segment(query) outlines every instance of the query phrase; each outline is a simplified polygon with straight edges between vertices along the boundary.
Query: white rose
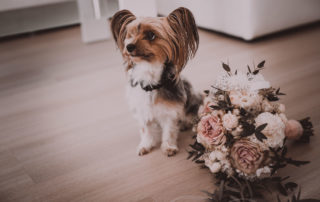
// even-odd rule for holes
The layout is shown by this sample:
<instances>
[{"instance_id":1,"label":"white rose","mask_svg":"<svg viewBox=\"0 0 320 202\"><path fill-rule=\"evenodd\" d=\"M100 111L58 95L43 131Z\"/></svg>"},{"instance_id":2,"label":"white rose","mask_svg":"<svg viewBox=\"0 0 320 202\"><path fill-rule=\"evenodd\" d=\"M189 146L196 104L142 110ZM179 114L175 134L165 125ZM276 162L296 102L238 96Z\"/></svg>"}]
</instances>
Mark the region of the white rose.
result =
<instances>
[{"instance_id":1,"label":"white rose","mask_svg":"<svg viewBox=\"0 0 320 202\"><path fill-rule=\"evenodd\" d=\"M256 170L256 173L257 177L262 177L264 176L260 176L262 175L266 176L267 174L267 176L270 175L271 171L271 169L267 166L260 168Z\"/></svg>"},{"instance_id":2,"label":"white rose","mask_svg":"<svg viewBox=\"0 0 320 202\"><path fill-rule=\"evenodd\" d=\"M209 168L212 173L216 173L220 171L221 167L221 164L217 162L214 162L214 163L207 167L209 167Z\"/></svg>"},{"instance_id":3,"label":"white rose","mask_svg":"<svg viewBox=\"0 0 320 202\"><path fill-rule=\"evenodd\" d=\"M210 153L209 158L211 161L215 161L217 159L216 154L214 151Z\"/></svg>"},{"instance_id":4,"label":"white rose","mask_svg":"<svg viewBox=\"0 0 320 202\"><path fill-rule=\"evenodd\" d=\"M220 151L216 150L215 153L216 158L219 160L221 160L225 158L225 154Z\"/></svg>"},{"instance_id":5,"label":"white rose","mask_svg":"<svg viewBox=\"0 0 320 202\"><path fill-rule=\"evenodd\" d=\"M285 125L284 123L278 114L273 114L268 112L264 112L264 113L259 114L255 120L256 126L257 127L263 124L267 123L267 125L261 132L268 138L264 140L265 145L266 144L270 147L280 147L283 145L283 141L285 137Z\"/></svg>"},{"instance_id":6,"label":"white rose","mask_svg":"<svg viewBox=\"0 0 320 202\"><path fill-rule=\"evenodd\" d=\"M243 91L230 91L229 98L230 96L231 103L235 105L245 109L252 112L261 110L261 106L260 103L262 102L262 98L259 94L254 92L250 92L242 90Z\"/></svg>"},{"instance_id":7,"label":"white rose","mask_svg":"<svg viewBox=\"0 0 320 202\"><path fill-rule=\"evenodd\" d=\"M212 161L225 159L225 154L218 150L214 150L216 151L212 151L209 156L209 159Z\"/></svg>"},{"instance_id":8,"label":"white rose","mask_svg":"<svg viewBox=\"0 0 320 202\"><path fill-rule=\"evenodd\" d=\"M237 116L233 115L230 111L229 113L225 114L222 119L223 123L223 125L226 129L230 130L237 127L238 125L238 120Z\"/></svg>"}]
</instances>

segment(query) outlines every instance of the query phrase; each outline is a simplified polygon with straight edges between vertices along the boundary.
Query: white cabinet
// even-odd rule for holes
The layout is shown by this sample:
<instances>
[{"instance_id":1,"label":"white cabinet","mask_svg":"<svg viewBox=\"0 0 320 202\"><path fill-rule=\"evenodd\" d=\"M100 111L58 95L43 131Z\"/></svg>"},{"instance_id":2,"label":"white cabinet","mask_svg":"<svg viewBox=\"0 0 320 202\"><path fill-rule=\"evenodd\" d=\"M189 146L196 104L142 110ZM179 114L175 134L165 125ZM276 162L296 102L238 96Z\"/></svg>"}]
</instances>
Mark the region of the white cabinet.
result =
<instances>
[{"instance_id":1,"label":"white cabinet","mask_svg":"<svg viewBox=\"0 0 320 202\"><path fill-rule=\"evenodd\" d=\"M251 40L257 37L283 30L292 27L320 20L320 0L237 0L157 0L158 12L163 15L167 15L174 9L181 6L187 7L193 12L198 26L209 29L228 34L248 40Z\"/></svg>"}]
</instances>

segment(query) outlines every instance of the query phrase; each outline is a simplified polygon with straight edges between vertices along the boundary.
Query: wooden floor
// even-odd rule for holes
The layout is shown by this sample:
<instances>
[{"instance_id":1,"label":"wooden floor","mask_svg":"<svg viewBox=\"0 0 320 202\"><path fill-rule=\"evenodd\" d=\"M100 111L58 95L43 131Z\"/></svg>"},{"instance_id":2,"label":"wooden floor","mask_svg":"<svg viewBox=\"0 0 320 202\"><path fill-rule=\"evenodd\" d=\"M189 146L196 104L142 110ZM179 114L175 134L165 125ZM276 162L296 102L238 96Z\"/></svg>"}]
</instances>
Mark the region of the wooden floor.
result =
<instances>
[{"instance_id":1,"label":"wooden floor","mask_svg":"<svg viewBox=\"0 0 320 202\"><path fill-rule=\"evenodd\" d=\"M120 54L116 49L113 40L86 45L81 42L79 26L65 29L0 41L0 201L19 201L23 202L64 201L68 202L79 201L153 201L157 202L164 201L180 202L189 201L200 201L207 196L201 190L213 191L213 179L207 170L201 169L190 161L186 160L187 154L185 150L192 141L190 133L181 134L179 142L180 151L176 156L169 158L163 155L159 149L143 157L136 156L136 147L139 141L139 137L137 124L130 114L126 103L124 89L126 82ZM250 43L208 31L200 31L200 48L195 59L188 64L184 73L198 90L203 90L212 84L218 73L222 72L221 62L229 62L231 67L246 70L246 64L258 63L264 58L266 62L265 77L276 87L280 86L287 95L282 101L286 104L288 117L296 119L311 116L317 133L310 145L304 146L293 144L290 154L298 159L311 160L311 164L298 168L290 166L282 170L279 174L292 176L302 187L302 196L319 197L320 163L320 24L264 38Z\"/></svg>"}]
</instances>

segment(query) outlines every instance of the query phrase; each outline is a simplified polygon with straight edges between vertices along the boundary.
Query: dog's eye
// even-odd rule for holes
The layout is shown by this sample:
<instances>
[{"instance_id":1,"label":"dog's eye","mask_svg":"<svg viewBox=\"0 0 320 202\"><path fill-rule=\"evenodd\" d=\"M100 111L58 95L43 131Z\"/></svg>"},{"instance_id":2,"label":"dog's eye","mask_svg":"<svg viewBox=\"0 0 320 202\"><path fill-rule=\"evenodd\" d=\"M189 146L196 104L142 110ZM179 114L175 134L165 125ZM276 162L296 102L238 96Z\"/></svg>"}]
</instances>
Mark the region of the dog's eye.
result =
<instances>
[{"instance_id":1,"label":"dog's eye","mask_svg":"<svg viewBox=\"0 0 320 202\"><path fill-rule=\"evenodd\" d=\"M150 41L154 40L156 36L155 35L152 31L148 31L147 33L146 31L145 38Z\"/></svg>"}]
</instances>

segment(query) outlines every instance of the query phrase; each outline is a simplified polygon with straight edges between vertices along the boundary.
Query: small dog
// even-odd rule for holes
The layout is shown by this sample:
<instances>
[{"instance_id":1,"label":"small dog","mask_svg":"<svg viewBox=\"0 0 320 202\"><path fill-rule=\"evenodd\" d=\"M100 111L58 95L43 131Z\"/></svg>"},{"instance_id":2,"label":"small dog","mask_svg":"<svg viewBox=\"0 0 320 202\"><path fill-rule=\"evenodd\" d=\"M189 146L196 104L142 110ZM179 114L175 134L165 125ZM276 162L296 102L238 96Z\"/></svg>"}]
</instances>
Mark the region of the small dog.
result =
<instances>
[{"instance_id":1,"label":"small dog","mask_svg":"<svg viewBox=\"0 0 320 202\"><path fill-rule=\"evenodd\" d=\"M201 96L194 93L190 84L185 80L180 78L180 73L190 58L194 56L198 48L199 38L197 29L193 15L188 9L182 7L175 10L166 17L135 17L129 10L122 10L117 12L113 17L111 21L111 28L115 42L121 51L127 67L127 75L128 81L127 90L127 94L129 101L129 105L135 117L139 122L141 129L141 139L138 149L138 154L141 155L147 154L159 142L161 135L152 132L155 125L162 129L162 140L161 148L166 155L171 156L178 152L177 141L179 130L181 125L190 125L197 114L199 106L202 102Z\"/></svg>"}]
</instances>

